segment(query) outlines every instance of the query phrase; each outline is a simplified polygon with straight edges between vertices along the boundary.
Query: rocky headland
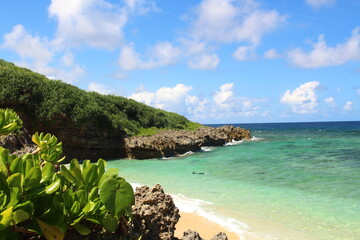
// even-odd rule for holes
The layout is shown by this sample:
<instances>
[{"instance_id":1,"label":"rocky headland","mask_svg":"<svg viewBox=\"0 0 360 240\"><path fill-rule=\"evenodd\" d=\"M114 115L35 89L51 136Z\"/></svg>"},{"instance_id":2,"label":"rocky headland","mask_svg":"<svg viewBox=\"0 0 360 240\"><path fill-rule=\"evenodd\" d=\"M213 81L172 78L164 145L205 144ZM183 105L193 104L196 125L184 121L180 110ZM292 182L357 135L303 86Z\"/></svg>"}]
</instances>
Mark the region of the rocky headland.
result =
<instances>
[{"instance_id":1,"label":"rocky headland","mask_svg":"<svg viewBox=\"0 0 360 240\"><path fill-rule=\"evenodd\" d=\"M227 143L234 141L238 141L251 138L250 131L239 127L229 126L224 126L217 128L207 127L201 128L195 131L184 131L166 130L151 136L138 136L125 138L126 157L131 158L139 159L156 158L171 157L183 154L190 151L199 151L202 146L222 146Z\"/></svg>"}]
</instances>

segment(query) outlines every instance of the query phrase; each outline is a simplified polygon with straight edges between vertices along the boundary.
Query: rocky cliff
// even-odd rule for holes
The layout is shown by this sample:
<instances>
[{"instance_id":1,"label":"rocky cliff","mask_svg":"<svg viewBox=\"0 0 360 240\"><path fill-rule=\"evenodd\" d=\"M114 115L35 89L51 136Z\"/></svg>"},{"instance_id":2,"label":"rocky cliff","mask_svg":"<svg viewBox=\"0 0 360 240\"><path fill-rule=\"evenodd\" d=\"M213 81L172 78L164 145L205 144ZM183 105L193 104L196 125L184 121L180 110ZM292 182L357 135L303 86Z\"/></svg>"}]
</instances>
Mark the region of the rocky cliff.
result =
<instances>
[{"instance_id":1,"label":"rocky cliff","mask_svg":"<svg viewBox=\"0 0 360 240\"><path fill-rule=\"evenodd\" d=\"M142 159L153 158L171 157L183 154L189 151L196 151L200 150L202 146L222 146L227 143L233 141L237 141L251 138L250 131L242 128L230 126L225 126L217 128L207 127L201 128L195 131L177 131L171 130L163 131L155 135L149 136L139 136L126 138L125 141L126 154L128 158Z\"/></svg>"}]
</instances>

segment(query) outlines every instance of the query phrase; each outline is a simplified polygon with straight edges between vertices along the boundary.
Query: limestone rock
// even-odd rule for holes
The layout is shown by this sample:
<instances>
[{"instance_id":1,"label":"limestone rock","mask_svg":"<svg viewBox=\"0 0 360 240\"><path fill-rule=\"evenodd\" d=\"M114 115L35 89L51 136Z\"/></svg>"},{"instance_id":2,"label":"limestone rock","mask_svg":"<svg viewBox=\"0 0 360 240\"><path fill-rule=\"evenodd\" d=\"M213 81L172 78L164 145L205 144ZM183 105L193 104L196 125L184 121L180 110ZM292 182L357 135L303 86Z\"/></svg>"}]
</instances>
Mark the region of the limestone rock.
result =
<instances>
[{"instance_id":1,"label":"limestone rock","mask_svg":"<svg viewBox=\"0 0 360 240\"><path fill-rule=\"evenodd\" d=\"M164 131L152 136L142 136L130 137L125 139L125 145L126 153L128 158L144 159L151 158L159 158L176 156L191 151L196 151L200 150L202 146L221 146L234 140L237 141L244 139L251 139L250 131L242 128L230 126L224 126L217 128L207 127L201 128L195 131L180 131L170 130Z\"/></svg>"},{"instance_id":2,"label":"limestone rock","mask_svg":"<svg viewBox=\"0 0 360 240\"><path fill-rule=\"evenodd\" d=\"M158 184L151 188L147 186L137 187L135 194L135 204L132 211L133 217L133 231L135 234L142 235L144 240L155 240L159 239L166 240L174 239L175 226L180 217L178 208L175 205L171 196L164 193L162 187Z\"/></svg>"},{"instance_id":3,"label":"limestone rock","mask_svg":"<svg viewBox=\"0 0 360 240\"><path fill-rule=\"evenodd\" d=\"M181 240L205 240L202 238L201 237L198 232L194 231L189 229L188 231L187 229L187 231L183 233L183 238L182 236Z\"/></svg>"},{"instance_id":4,"label":"limestone rock","mask_svg":"<svg viewBox=\"0 0 360 240\"><path fill-rule=\"evenodd\" d=\"M221 232L217 234L212 238L210 239L212 240L228 240L228 238L226 234L222 232Z\"/></svg>"}]
</instances>

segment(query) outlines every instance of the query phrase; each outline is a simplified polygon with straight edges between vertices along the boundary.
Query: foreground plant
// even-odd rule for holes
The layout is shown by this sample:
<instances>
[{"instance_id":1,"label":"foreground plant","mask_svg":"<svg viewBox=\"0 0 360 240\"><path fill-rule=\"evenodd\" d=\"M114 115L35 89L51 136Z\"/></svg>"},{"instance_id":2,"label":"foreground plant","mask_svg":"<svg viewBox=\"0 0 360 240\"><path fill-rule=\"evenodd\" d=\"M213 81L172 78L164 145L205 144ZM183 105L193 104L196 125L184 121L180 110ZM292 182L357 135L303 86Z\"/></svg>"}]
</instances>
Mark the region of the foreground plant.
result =
<instances>
[{"instance_id":1,"label":"foreground plant","mask_svg":"<svg viewBox=\"0 0 360 240\"><path fill-rule=\"evenodd\" d=\"M63 239L69 231L75 230L82 235L88 235L95 229L105 229L112 232L118 229L120 222L127 218L131 217L131 207L134 203L134 195L131 185L118 175L118 169L106 169L106 161L100 158L95 164L86 159L81 166L75 158L70 162L69 166L61 165L59 172L57 165L65 159L62 155L62 143L52 134L35 133L32 137L33 142L37 145L37 149L32 153L28 153L21 156L10 155L9 150L0 147L0 239L17 239L19 234L42 235L49 240ZM2 117L6 114L0 109L0 118L1 122L0 133L11 133L19 130L23 122L10 110L12 117ZM11 123L16 123L17 127L8 130Z\"/></svg>"}]
</instances>

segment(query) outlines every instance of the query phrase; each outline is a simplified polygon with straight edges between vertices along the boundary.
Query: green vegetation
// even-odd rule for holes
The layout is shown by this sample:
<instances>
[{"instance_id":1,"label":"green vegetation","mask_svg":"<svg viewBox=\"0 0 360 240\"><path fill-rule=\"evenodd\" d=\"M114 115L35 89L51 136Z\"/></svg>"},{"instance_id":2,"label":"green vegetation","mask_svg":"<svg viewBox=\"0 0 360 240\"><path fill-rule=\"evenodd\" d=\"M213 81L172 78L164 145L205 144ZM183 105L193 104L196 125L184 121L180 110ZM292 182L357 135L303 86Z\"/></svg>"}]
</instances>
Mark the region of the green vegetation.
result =
<instances>
[{"instance_id":1,"label":"green vegetation","mask_svg":"<svg viewBox=\"0 0 360 240\"><path fill-rule=\"evenodd\" d=\"M141 103L123 97L108 95L103 95L93 92L87 92L76 87L58 80L49 80L44 76L33 72L27 69L18 67L13 64L0 59L0 107L7 107L15 109L19 107L26 109L28 117L35 122L43 122L50 123L59 120L70 119L76 126L80 127L85 124L95 125L98 129L106 129L114 131L124 131L129 135L134 135L139 134L140 130L154 127L160 129L191 129L198 128L202 125L190 121L184 117L180 115L153 108Z\"/></svg>"},{"instance_id":2,"label":"green vegetation","mask_svg":"<svg viewBox=\"0 0 360 240\"><path fill-rule=\"evenodd\" d=\"M169 130L171 129L169 128L163 128L151 127L149 128L140 128L137 133L136 136L149 136L154 135L162 131ZM200 128L200 127L204 127L202 125L194 122L190 122L185 125L184 130L190 131L194 131Z\"/></svg>"},{"instance_id":3,"label":"green vegetation","mask_svg":"<svg viewBox=\"0 0 360 240\"><path fill-rule=\"evenodd\" d=\"M95 231L99 233L105 229L111 233L118 229L120 222L126 225L127 219L131 218L131 206L134 202L134 195L131 185L117 175L118 169L105 169L106 164L105 160L99 159L95 164L86 159L81 166L75 158L70 162L69 166L61 165L59 172L57 165L65 158L60 158L62 154L62 143L52 134L35 133L32 138L37 147L35 151L21 156L11 155L8 150L0 147L0 240L13 239L19 239L20 234L35 235L42 235L49 240L62 240L69 231L76 231L82 235L87 235ZM0 121L0 132L4 132L4 127L15 122L18 126L7 133L16 132L21 126L19 119L12 110L1 110L0 115L9 116Z\"/></svg>"}]
</instances>

